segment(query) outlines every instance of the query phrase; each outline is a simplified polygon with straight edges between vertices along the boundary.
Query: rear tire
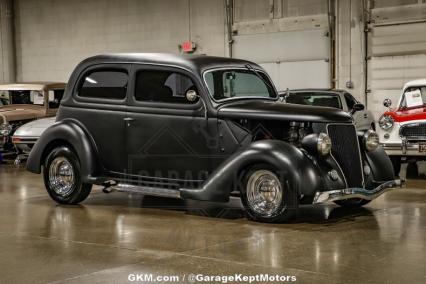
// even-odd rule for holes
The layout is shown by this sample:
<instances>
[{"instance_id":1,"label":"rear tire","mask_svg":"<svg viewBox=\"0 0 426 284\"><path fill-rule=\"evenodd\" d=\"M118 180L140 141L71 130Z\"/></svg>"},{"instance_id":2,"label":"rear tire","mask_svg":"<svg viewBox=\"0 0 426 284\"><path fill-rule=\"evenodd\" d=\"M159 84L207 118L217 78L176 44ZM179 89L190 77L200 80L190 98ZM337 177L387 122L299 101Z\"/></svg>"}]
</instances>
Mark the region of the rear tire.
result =
<instances>
[{"instance_id":1,"label":"rear tire","mask_svg":"<svg viewBox=\"0 0 426 284\"><path fill-rule=\"evenodd\" d=\"M290 187L288 182L271 167L267 165L258 165L249 169L244 176L242 183L241 194L242 201L249 219L256 221L270 223L283 222L294 218L297 214L299 202L296 192Z\"/></svg>"},{"instance_id":2,"label":"rear tire","mask_svg":"<svg viewBox=\"0 0 426 284\"><path fill-rule=\"evenodd\" d=\"M64 146L60 146L52 150L46 158L43 170L44 181L47 191L52 199L58 203L63 204L77 204L85 200L90 193L92 188L91 184L83 183L81 179L81 169L79 160L76 154L69 148Z\"/></svg>"}]
</instances>

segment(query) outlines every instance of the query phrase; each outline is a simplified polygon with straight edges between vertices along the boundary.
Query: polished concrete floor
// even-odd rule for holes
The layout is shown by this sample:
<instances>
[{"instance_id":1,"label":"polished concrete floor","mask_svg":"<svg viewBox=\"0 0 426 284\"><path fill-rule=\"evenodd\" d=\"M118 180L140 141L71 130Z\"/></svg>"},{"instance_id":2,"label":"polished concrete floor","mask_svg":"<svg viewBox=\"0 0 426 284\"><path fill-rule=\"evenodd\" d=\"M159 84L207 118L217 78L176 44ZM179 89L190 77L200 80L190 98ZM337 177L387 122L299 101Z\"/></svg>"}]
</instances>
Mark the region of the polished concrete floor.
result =
<instances>
[{"instance_id":1,"label":"polished concrete floor","mask_svg":"<svg viewBox=\"0 0 426 284\"><path fill-rule=\"evenodd\" d=\"M237 273L249 275L262 274L296 275L298 283L426 283L426 181L409 181L407 188L395 190L381 197L362 210L346 210L332 205L303 207L298 218L291 223L283 224L263 224L251 222L244 218L239 201L234 199L228 204L215 204L169 200L121 193L103 194L99 189L95 189L89 199L79 206L60 206L51 201L44 189L41 177L10 165L0 165L0 283L127 283L129 274L152 273L156 275L169 275L210 274L227 275Z\"/></svg>"}]
</instances>

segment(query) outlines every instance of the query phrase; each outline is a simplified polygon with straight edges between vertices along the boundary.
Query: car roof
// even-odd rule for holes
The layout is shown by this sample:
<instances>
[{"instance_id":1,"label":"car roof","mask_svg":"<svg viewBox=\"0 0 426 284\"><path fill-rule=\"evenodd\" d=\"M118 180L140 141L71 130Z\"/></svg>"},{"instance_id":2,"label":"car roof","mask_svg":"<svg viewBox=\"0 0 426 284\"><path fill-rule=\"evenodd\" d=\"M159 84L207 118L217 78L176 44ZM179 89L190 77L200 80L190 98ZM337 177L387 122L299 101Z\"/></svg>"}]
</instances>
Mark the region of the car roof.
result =
<instances>
[{"instance_id":1,"label":"car roof","mask_svg":"<svg viewBox=\"0 0 426 284\"><path fill-rule=\"evenodd\" d=\"M109 54L99 55L88 58L81 63L83 65L89 65L113 63L133 63L152 64L165 65L179 67L194 71L202 72L208 69L211 69L223 67L245 67L245 65L249 64L256 68L263 69L255 63L249 61L232 58L200 55L175 54L161 53L116 53L114 54Z\"/></svg>"},{"instance_id":2,"label":"car roof","mask_svg":"<svg viewBox=\"0 0 426 284\"><path fill-rule=\"evenodd\" d=\"M404 90L410 87L419 86L426 86L426 79L418 79L420 80L415 80L407 82L404 86Z\"/></svg>"},{"instance_id":3,"label":"car roof","mask_svg":"<svg viewBox=\"0 0 426 284\"><path fill-rule=\"evenodd\" d=\"M321 88L309 88L305 89L295 89L289 90L290 93L295 93L312 92L321 92L338 93L346 93L347 91L339 89ZM288 92L286 91L281 91L278 93L283 93Z\"/></svg>"},{"instance_id":4,"label":"car roof","mask_svg":"<svg viewBox=\"0 0 426 284\"><path fill-rule=\"evenodd\" d=\"M44 91L54 89L65 89L66 85L66 83L58 82L21 82L23 83L18 83L0 84L0 91L7 91L11 90L18 91L24 91L28 90L39 91Z\"/></svg>"}]
</instances>

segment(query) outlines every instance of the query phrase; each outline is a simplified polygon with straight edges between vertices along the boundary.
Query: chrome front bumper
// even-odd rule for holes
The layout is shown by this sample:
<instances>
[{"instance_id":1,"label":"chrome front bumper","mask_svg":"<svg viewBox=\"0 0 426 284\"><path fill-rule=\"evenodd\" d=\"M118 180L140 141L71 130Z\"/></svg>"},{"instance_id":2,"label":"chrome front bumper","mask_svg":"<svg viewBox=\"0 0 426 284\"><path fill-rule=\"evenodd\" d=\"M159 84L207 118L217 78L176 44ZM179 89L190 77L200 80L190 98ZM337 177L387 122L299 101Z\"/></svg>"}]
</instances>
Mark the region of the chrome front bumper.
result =
<instances>
[{"instance_id":1,"label":"chrome front bumper","mask_svg":"<svg viewBox=\"0 0 426 284\"><path fill-rule=\"evenodd\" d=\"M402 187L406 182L403 180L393 180L384 183L372 190L368 190L361 188L350 188L346 189L336 190L321 192L317 192L314 198L313 204L317 204L322 203L334 201L350 199L355 198L359 198L367 200L372 200L378 197L384 193L398 187Z\"/></svg>"},{"instance_id":2,"label":"chrome front bumper","mask_svg":"<svg viewBox=\"0 0 426 284\"><path fill-rule=\"evenodd\" d=\"M405 140L403 140L402 143L381 143L381 146L389 156L393 156L397 155L398 156L426 156L426 152L420 152L419 146L419 142L415 143ZM426 141L422 141L422 142L426 142Z\"/></svg>"}]
</instances>

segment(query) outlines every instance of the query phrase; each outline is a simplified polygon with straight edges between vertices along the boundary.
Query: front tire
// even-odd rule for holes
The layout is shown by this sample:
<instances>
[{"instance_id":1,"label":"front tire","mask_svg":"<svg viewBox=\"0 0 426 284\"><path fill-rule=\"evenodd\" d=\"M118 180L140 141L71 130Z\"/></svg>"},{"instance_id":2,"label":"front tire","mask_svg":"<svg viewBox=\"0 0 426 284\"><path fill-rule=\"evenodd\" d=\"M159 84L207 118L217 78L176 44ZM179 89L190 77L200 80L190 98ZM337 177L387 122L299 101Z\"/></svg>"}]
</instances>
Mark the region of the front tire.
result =
<instances>
[{"instance_id":1,"label":"front tire","mask_svg":"<svg viewBox=\"0 0 426 284\"><path fill-rule=\"evenodd\" d=\"M70 148L63 146L53 149L47 157L44 164L43 173L45 186L51 198L58 203L63 204L77 204L85 200L90 193L93 185L83 183L81 179L81 169L79 160L77 156Z\"/></svg>"},{"instance_id":2,"label":"front tire","mask_svg":"<svg viewBox=\"0 0 426 284\"><path fill-rule=\"evenodd\" d=\"M261 165L250 168L244 176L241 191L241 198L249 219L257 221L271 223L287 221L295 217L298 209L298 200L297 195L294 190L290 187L288 182L285 182L283 177L280 177L274 169L266 165Z\"/></svg>"}]
</instances>

